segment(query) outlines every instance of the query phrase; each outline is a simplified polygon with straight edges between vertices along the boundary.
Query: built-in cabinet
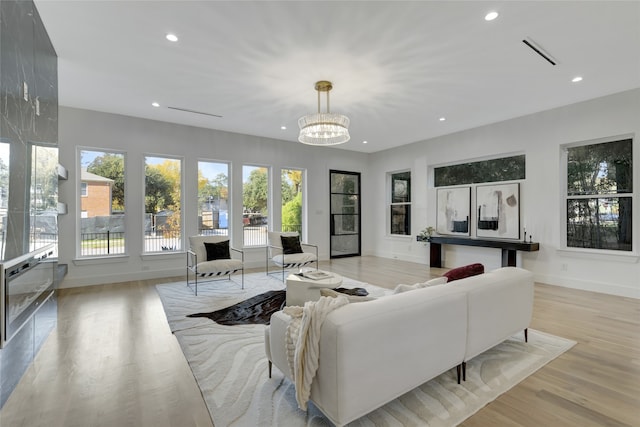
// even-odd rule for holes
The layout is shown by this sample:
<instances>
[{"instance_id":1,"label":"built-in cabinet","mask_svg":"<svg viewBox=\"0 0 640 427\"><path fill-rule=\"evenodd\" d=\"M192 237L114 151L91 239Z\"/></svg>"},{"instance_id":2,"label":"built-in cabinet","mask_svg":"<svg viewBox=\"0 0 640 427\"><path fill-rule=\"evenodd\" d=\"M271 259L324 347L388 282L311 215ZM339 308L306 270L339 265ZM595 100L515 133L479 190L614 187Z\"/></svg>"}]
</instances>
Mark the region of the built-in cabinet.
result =
<instances>
[{"instance_id":1,"label":"built-in cabinet","mask_svg":"<svg viewBox=\"0 0 640 427\"><path fill-rule=\"evenodd\" d=\"M57 209L57 168L58 120L58 91L57 56L34 3L30 0L0 0L0 214L0 269L3 273L6 266L36 249L54 242L57 255L57 224L55 234L46 238L35 232L48 205L54 206L53 217ZM7 341L6 330L0 330L0 342L4 345L0 351L0 408L4 404L57 322L57 304L55 290L52 296L43 301ZM41 166L44 156L56 156L45 160L54 165L52 177L48 177L49 171ZM4 274L0 284L3 296L6 287ZM57 263L54 256L45 262ZM43 178L49 185L41 185ZM57 267L51 270L55 276ZM0 307L6 316L5 307ZM0 304L6 303L4 297Z\"/></svg>"}]
</instances>

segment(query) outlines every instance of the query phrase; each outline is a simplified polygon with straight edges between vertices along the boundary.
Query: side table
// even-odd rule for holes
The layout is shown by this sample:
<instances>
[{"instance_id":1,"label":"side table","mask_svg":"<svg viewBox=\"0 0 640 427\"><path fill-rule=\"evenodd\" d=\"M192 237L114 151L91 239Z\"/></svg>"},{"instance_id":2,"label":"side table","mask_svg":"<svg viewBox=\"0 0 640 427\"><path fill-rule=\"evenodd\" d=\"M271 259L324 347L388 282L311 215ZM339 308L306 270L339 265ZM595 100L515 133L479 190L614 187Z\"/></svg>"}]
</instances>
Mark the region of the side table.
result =
<instances>
[{"instance_id":1,"label":"side table","mask_svg":"<svg viewBox=\"0 0 640 427\"><path fill-rule=\"evenodd\" d=\"M343 278L341 275L330 272L324 272L332 276L324 279L316 280L296 274L291 274L287 277L286 284L286 306L303 306L306 301L317 301L320 297L320 289L325 288L334 288L338 287L342 284Z\"/></svg>"}]
</instances>

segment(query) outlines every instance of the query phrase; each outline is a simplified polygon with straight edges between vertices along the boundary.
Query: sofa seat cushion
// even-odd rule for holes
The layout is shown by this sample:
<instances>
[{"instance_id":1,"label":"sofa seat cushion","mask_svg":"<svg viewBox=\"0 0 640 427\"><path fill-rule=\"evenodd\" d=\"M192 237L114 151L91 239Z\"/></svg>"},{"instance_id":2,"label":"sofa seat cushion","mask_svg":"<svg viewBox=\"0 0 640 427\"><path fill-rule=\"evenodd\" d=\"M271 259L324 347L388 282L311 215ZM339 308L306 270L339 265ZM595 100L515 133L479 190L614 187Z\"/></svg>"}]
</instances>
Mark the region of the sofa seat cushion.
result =
<instances>
[{"instance_id":1,"label":"sofa seat cushion","mask_svg":"<svg viewBox=\"0 0 640 427\"><path fill-rule=\"evenodd\" d=\"M222 276L230 274L243 269L243 265L240 260L232 259L220 259L218 260L201 262L197 264L195 272L202 277L211 276Z\"/></svg>"},{"instance_id":2,"label":"sofa seat cushion","mask_svg":"<svg viewBox=\"0 0 640 427\"><path fill-rule=\"evenodd\" d=\"M273 262L277 265L286 268L294 268L303 266L316 261L317 257L313 254L304 252L302 253L291 254L283 255L277 255L272 258Z\"/></svg>"},{"instance_id":3,"label":"sofa seat cushion","mask_svg":"<svg viewBox=\"0 0 640 427\"><path fill-rule=\"evenodd\" d=\"M449 283L450 282L485 273L483 264L475 263L464 266L455 268L443 274L443 277L447 277Z\"/></svg>"}]
</instances>

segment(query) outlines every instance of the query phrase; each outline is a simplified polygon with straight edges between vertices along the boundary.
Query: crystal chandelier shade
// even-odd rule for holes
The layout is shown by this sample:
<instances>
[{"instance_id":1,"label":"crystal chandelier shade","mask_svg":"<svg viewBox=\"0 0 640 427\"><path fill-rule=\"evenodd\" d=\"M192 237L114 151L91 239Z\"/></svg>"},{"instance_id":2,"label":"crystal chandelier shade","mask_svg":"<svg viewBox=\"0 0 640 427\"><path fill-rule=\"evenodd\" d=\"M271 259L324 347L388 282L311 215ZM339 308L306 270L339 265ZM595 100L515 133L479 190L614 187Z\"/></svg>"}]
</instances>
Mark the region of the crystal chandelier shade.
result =
<instances>
[{"instance_id":1,"label":"crystal chandelier shade","mask_svg":"<svg viewBox=\"0 0 640 427\"><path fill-rule=\"evenodd\" d=\"M303 116L298 121L300 132L298 141L305 144L325 146L346 143L350 138L348 129L350 122L349 118L343 115L329 112L329 92L332 88L331 82L325 81L320 81L315 84L315 88L318 93L318 113ZM324 113L320 112L320 92L326 92L327 106L327 111Z\"/></svg>"}]
</instances>

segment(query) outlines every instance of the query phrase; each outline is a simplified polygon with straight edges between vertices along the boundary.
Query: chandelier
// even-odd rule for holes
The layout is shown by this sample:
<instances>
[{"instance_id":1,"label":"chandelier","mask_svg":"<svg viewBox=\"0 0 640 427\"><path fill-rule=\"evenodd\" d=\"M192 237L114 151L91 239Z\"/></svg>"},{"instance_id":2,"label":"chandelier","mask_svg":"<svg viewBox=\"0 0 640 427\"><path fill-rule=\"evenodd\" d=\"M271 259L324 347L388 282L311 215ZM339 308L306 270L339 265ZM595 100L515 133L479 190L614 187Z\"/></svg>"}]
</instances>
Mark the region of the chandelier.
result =
<instances>
[{"instance_id":1,"label":"chandelier","mask_svg":"<svg viewBox=\"0 0 640 427\"><path fill-rule=\"evenodd\" d=\"M332 88L332 83L328 81L318 81L315 85L315 89L318 93L318 113L305 115L298 120L299 128L300 126L299 142L310 145L336 145L346 143L350 138L348 130L350 122L349 118L343 115L330 113L329 106L329 92ZM321 106L320 92L326 92L326 113L320 113Z\"/></svg>"}]
</instances>

